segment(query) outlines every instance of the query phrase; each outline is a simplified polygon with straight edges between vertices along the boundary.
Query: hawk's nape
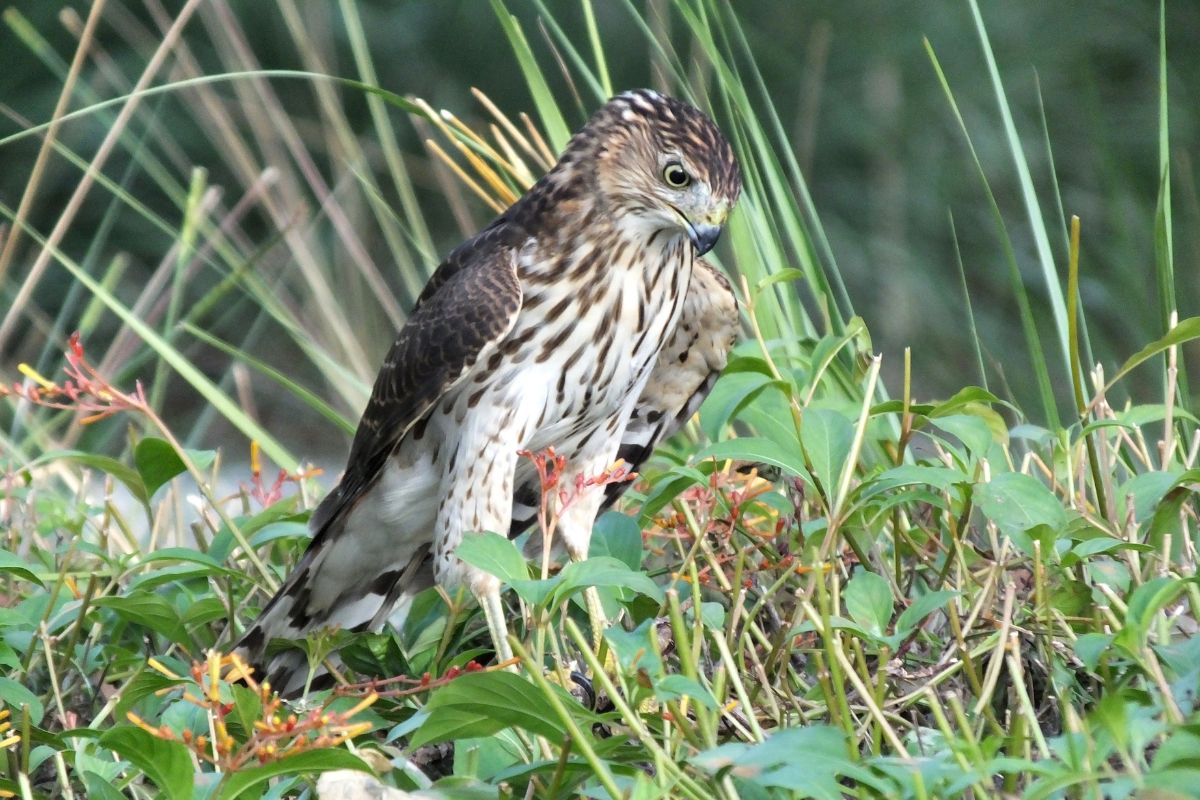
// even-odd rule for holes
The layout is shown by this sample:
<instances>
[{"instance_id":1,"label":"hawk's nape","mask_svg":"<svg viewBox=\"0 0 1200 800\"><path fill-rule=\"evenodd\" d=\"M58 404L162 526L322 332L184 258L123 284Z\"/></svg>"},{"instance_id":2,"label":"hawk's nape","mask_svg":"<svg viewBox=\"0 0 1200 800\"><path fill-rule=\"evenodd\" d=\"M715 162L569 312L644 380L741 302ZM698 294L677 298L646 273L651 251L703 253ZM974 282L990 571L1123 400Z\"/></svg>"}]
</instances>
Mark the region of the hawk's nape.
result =
<instances>
[{"instance_id":1,"label":"hawk's nape","mask_svg":"<svg viewBox=\"0 0 1200 800\"><path fill-rule=\"evenodd\" d=\"M736 302L725 278L696 257L711 248L740 192L740 174L728 142L707 116L687 104L643 89L619 95L601 108L573 138L553 169L484 231L455 250L436 270L383 364L355 436L343 478L312 516L313 541L298 565L237 646L245 656L261 665L270 639L294 639L325 625L365 631L400 617L415 594L435 581L452 592L462 585L479 598L500 657L509 652L497 579L458 560L453 554L466 531L510 532L527 526L537 478L517 452L552 447L567 457L566 481L603 471L620 456L636 467L695 410L723 365L739 326ZM616 494L595 486L564 509L556 533L571 559L585 559L595 516ZM265 669L272 686L289 693L303 688L303 657L295 650L272 657Z\"/></svg>"}]
</instances>

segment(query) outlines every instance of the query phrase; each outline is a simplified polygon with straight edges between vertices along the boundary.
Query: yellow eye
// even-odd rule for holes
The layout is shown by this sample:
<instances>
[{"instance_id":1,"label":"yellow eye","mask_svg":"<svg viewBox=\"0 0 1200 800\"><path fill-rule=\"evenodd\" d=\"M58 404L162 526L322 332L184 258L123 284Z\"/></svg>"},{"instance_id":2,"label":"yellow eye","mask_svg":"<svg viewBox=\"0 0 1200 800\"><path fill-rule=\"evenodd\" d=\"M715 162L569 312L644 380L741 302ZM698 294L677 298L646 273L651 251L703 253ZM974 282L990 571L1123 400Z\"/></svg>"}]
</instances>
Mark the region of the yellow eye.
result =
<instances>
[{"instance_id":1,"label":"yellow eye","mask_svg":"<svg viewBox=\"0 0 1200 800\"><path fill-rule=\"evenodd\" d=\"M666 184L674 188L682 188L687 186L691 181L691 177L685 169L677 162L671 162L664 167L663 178Z\"/></svg>"}]
</instances>

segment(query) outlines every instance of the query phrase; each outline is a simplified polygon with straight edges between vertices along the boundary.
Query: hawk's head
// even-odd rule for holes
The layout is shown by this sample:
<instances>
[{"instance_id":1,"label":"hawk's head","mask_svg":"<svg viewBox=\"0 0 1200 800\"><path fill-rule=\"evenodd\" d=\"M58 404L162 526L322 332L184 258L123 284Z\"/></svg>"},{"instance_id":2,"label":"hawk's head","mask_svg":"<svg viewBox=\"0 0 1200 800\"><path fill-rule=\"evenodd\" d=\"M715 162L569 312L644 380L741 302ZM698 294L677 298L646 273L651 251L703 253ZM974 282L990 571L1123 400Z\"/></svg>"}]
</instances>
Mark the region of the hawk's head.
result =
<instances>
[{"instance_id":1,"label":"hawk's head","mask_svg":"<svg viewBox=\"0 0 1200 800\"><path fill-rule=\"evenodd\" d=\"M700 255L714 247L721 229L741 190L740 170L728 141L708 116L693 106L650 90L634 90L618 95L601 108L573 139L558 166L569 175L594 166L595 173L586 177L596 191L602 212L613 216L617 224L650 232L665 230L687 234Z\"/></svg>"}]
</instances>

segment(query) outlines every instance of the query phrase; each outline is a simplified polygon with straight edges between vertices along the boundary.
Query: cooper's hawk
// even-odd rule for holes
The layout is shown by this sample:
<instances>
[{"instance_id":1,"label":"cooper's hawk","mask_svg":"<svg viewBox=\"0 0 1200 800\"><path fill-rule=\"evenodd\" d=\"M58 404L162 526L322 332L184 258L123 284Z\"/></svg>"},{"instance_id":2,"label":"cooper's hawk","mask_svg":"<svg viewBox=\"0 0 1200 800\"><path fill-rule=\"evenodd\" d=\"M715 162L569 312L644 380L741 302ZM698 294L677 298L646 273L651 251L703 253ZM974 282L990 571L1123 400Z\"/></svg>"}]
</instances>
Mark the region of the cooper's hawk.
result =
<instances>
[{"instance_id":1,"label":"cooper's hawk","mask_svg":"<svg viewBox=\"0 0 1200 800\"><path fill-rule=\"evenodd\" d=\"M640 89L612 98L574 135L554 168L478 235L456 248L436 270L385 359L354 438L344 476L311 516L312 542L298 565L237 647L253 661L261 661L269 639L298 637L324 625L357 631L375 628L404 611L414 594L435 582L451 590L464 585L480 600L500 656L508 653L497 578L455 559L454 551L467 531L519 532L533 521L538 494L538 476L517 451L553 447L567 458L566 485L574 485L574 474L598 474L621 456L635 468L697 408L724 363L739 326L737 305L726 279L698 257L713 247L741 189L740 171L728 141L709 118L687 103ZM597 487L566 507L556 532L572 559L586 558L594 517L617 493ZM266 671L274 687L294 690L298 652L276 655Z\"/></svg>"}]
</instances>

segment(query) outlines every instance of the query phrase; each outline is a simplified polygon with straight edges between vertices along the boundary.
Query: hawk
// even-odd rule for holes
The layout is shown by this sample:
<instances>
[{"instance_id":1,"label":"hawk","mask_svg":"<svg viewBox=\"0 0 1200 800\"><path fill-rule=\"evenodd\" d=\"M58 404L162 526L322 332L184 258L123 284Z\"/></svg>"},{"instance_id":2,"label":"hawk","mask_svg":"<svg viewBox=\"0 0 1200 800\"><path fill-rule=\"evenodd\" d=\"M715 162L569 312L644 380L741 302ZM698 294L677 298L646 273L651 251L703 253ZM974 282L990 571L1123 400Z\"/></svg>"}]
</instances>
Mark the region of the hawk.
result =
<instances>
[{"instance_id":1,"label":"hawk","mask_svg":"<svg viewBox=\"0 0 1200 800\"><path fill-rule=\"evenodd\" d=\"M344 475L311 517L312 540L302 559L236 647L253 663L261 663L270 639L298 637L326 625L361 632L401 618L416 593L436 583L451 591L466 586L481 603L500 658L510 655L497 578L458 560L453 553L467 531L518 534L535 520L540 486L532 465L517 452L551 447L568 458L564 481L601 472L621 457L636 470L658 443L691 417L723 367L740 325L737 303L727 280L700 257L713 247L742 189L739 167L727 139L705 114L685 102L648 90L635 90L613 97L573 136L553 169L484 230L452 251L432 276L384 360L353 440ZM571 559L586 559L594 517L620 493L613 485L592 488L563 511L556 533ZM280 691L296 691L301 655L294 650L273 656L266 676Z\"/></svg>"}]
</instances>

